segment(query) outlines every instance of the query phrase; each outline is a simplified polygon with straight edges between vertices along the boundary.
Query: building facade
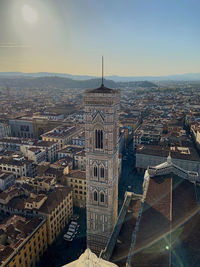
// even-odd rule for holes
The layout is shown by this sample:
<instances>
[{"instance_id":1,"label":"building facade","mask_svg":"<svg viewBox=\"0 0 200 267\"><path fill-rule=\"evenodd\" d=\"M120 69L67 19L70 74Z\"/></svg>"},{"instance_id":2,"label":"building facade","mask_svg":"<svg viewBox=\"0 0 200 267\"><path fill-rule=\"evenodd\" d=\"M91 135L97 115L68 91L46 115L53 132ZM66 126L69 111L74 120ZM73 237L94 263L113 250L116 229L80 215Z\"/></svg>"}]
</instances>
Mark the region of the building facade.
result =
<instances>
[{"instance_id":1,"label":"building facade","mask_svg":"<svg viewBox=\"0 0 200 267\"><path fill-rule=\"evenodd\" d=\"M13 215L0 225L1 229L0 238L1 242L0 261L0 266L5 267L23 267L30 266L35 267L39 260L43 254L47 249L46 219L42 217L29 218L22 217L17 215Z\"/></svg>"},{"instance_id":2,"label":"building facade","mask_svg":"<svg viewBox=\"0 0 200 267\"><path fill-rule=\"evenodd\" d=\"M64 177L65 182L64 183L69 187L73 189L73 205L76 206L81 207L85 207L86 205L86 176L85 171L76 170L72 170L65 176Z\"/></svg>"},{"instance_id":3,"label":"building facade","mask_svg":"<svg viewBox=\"0 0 200 267\"><path fill-rule=\"evenodd\" d=\"M7 137L7 136L11 136L11 129L10 125L9 125L5 123L0 123L0 138Z\"/></svg>"},{"instance_id":4,"label":"building facade","mask_svg":"<svg viewBox=\"0 0 200 267\"><path fill-rule=\"evenodd\" d=\"M19 118L21 119L17 119L9 120L9 124L11 128L11 133L13 137L30 138L35 138L33 125L32 118Z\"/></svg>"},{"instance_id":5,"label":"building facade","mask_svg":"<svg viewBox=\"0 0 200 267\"><path fill-rule=\"evenodd\" d=\"M163 147L155 146L142 146L137 148L136 153L136 167L138 172L145 172L145 171L148 167L149 166L155 166L160 164L164 162L167 155L170 151L172 157L173 163L182 168L188 171L192 171L199 172L200 168L199 157L197 153L191 148L185 148L179 147L180 150L178 150L174 151L173 147L169 148L161 149Z\"/></svg>"},{"instance_id":6,"label":"building facade","mask_svg":"<svg viewBox=\"0 0 200 267\"><path fill-rule=\"evenodd\" d=\"M0 190L4 191L5 190L7 189L15 183L15 175L12 173L2 172L0 169Z\"/></svg>"},{"instance_id":7,"label":"building facade","mask_svg":"<svg viewBox=\"0 0 200 267\"><path fill-rule=\"evenodd\" d=\"M116 221L118 213L118 136L119 132L118 123L118 113L120 97L120 91L107 88L102 84L101 87L93 90L89 90L84 93L84 99L86 119L85 126L86 152L86 175L87 195L86 199L87 217L87 246L98 255L105 246Z\"/></svg>"}]
</instances>

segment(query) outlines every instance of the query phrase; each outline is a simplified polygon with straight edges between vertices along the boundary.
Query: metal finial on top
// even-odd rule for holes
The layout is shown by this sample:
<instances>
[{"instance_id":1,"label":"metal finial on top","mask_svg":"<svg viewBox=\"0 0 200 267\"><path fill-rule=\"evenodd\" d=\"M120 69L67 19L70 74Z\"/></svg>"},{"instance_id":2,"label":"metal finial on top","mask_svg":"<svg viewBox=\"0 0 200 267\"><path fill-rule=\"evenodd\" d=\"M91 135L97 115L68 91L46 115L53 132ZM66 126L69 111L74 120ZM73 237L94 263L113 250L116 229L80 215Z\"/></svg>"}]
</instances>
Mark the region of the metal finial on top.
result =
<instances>
[{"instance_id":1,"label":"metal finial on top","mask_svg":"<svg viewBox=\"0 0 200 267\"><path fill-rule=\"evenodd\" d=\"M104 76L103 78L104 72L104 66L103 55L102 57L102 86L104 86L103 79L104 81Z\"/></svg>"}]
</instances>

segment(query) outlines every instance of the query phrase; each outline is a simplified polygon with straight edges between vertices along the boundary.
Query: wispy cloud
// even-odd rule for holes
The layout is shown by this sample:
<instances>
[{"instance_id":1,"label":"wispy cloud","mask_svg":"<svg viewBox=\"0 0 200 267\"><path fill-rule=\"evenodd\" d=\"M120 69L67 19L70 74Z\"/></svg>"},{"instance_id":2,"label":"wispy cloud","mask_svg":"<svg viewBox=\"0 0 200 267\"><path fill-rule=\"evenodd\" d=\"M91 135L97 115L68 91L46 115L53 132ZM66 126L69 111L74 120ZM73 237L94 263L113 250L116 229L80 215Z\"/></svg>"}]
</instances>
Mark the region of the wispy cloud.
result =
<instances>
[{"instance_id":1,"label":"wispy cloud","mask_svg":"<svg viewBox=\"0 0 200 267\"><path fill-rule=\"evenodd\" d=\"M7 44L0 44L0 48L29 48L32 46L28 45L20 44L9 43Z\"/></svg>"}]
</instances>

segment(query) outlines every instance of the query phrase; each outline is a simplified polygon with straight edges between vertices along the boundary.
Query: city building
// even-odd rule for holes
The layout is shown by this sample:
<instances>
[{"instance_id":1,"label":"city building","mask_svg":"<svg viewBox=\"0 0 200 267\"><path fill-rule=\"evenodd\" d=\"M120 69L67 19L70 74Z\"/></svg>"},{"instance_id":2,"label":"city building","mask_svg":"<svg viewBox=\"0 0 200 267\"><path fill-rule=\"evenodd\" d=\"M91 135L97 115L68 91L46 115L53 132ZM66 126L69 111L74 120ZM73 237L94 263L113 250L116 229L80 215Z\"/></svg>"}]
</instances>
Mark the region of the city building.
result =
<instances>
[{"instance_id":1,"label":"city building","mask_svg":"<svg viewBox=\"0 0 200 267\"><path fill-rule=\"evenodd\" d=\"M83 207L87 206L86 205L86 173L85 171L75 170L71 170L67 175L63 177L63 181L68 187L73 188L73 202L74 206Z\"/></svg>"},{"instance_id":2,"label":"city building","mask_svg":"<svg viewBox=\"0 0 200 267\"><path fill-rule=\"evenodd\" d=\"M73 214L73 202L72 191L70 188L64 187L56 187L53 191L49 193L46 200L39 210L38 212L46 217L47 221L47 236L48 244L51 245L70 220L70 219Z\"/></svg>"},{"instance_id":3,"label":"city building","mask_svg":"<svg viewBox=\"0 0 200 267\"><path fill-rule=\"evenodd\" d=\"M70 188L53 184L53 180L43 180L39 185L41 190L37 193L38 185L38 179L31 181L34 183L27 182L27 178L20 181L16 184L11 187L0 194L0 215L19 215L29 217L35 217L39 215L46 218L47 228L47 243L51 245L69 221L73 213L73 202L72 189Z\"/></svg>"},{"instance_id":4,"label":"city building","mask_svg":"<svg viewBox=\"0 0 200 267\"><path fill-rule=\"evenodd\" d=\"M3 191L7 189L14 184L15 180L15 175L13 173L3 172L0 169L0 190Z\"/></svg>"},{"instance_id":5,"label":"city building","mask_svg":"<svg viewBox=\"0 0 200 267\"><path fill-rule=\"evenodd\" d=\"M75 145L85 147L85 131L80 132L78 135L77 135L72 138L72 144Z\"/></svg>"},{"instance_id":6,"label":"city building","mask_svg":"<svg viewBox=\"0 0 200 267\"><path fill-rule=\"evenodd\" d=\"M9 120L9 124L11 128L11 133L13 137L30 138L35 138L34 131L33 123L32 118L23 117L19 119L17 119Z\"/></svg>"},{"instance_id":7,"label":"city building","mask_svg":"<svg viewBox=\"0 0 200 267\"><path fill-rule=\"evenodd\" d=\"M33 127L35 136L35 138L41 138L41 135L47 132L52 130L62 124L63 120L63 115L59 115L41 114L34 114L32 118L33 123Z\"/></svg>"},{"instance_id":8,"label":"city building","mask_svg":"<svg viewBox=\"0 0 200 267\"><path fill-rule=\"evenodd\" d=\"M74 156L74 167L80 169L80 170L84 170L85 172L86 168L86 158L85 151L84 150L77 152Z\"/></svg>"},{"instance_id":9,"label":"city building","mask_svg":"<svg viewBox=\"0 0 200 267\"><path fill-rule=\"evenodd\" d=\"M19 155L12 155L14 156L5 157L0 157L0 170L15 174L16 179L22 176L35 177L37 173L36 164L32 161L26 159L26 158L18 156Z\"/></svg>"},{"instance_id":10,"label":"city building","mask_svg":"<svg viewBox=\"0 0 200 267\"><path fill-rule=\"evenodd\" d=\"M83 151L83 147L80 146L68 145L64 148L59 150L58 153L58 159L69 157L73 159L74 161L75 154L79 152Z\"/></svg>"},{"instance_id":11,"label":"city building","mask_svg":"<svg viewBox=\"0 0 200 267\"><path fill-rule=\"evenodd\" d=\"M136 167L138 172L145 172L145 171L148 167L149 166L155 166L165 161L165 159L169 153L170 152L172 158L174 163L175 164L180 167L186 170L199 172L200 170L200 158L198 154L194 148L193 147L171 146L171 147L159 145L138 145L136 151Z\"/></svg>"},{"instance_id":12,"label":"city building","mask_svg":"<svg viewBox=\"0 0 200 267\"><path fill-rule=\"evenodd\" d=\"M32 192L37 193L42 191L47 192L54 189L56 184L56 182L55 178L45 177L38 177L38 176L32 179L31 179L28 177L23 177L16 179L16 183L26 184L32 187Z\"/></svg>"},{"instance_id":13,"label":"city building","mask_svg":"<svg viewBox=\"0 0 200 267\"><path fill-rule=\"evenodd\" d=\"M42 163L40 162L46 161L46 151L47 150L36 147L29 147L25 145L21 145L23 146L20 146L20 149L24 156L28 158L28 160L31 160L37 164Z\"/></svg>"},{"instance_id":14,"label":"city building","mask_svg":"<svg viewBox=\"0 0 200 267\"><path fill-rule=\"evenodd\" d=\"M100 88L85 91L84 95L85 115L86 119L85 126L86 152L86 172L87 194L86 206L87 208L87 246L98 255L105 246L115 224L118 214L118 143L119 128L118 124L118 113L120 97L120 91L107 88L102 84Z\"/></svg>"},{"instance_id":15,"label":"city building","mask_svg":"<svg viewBox=\"0 0 200 267\"><path fill-rule=\"evenodd\" d=\"M67 125L63 125L59 126L51 131L48 132L41 135L43 141L53 141L58 143L58 148L61 149L65 147L66 145L71 143L72 142L72 138L75 136L79 133L83 131L82 127L69 125L65 124Z\"/></svg>"},{"instance_id":16,"label":"city building","mask_svg":"<svg viewBox=\"0 0 200 267\"><path fill-rule=\"evenodd\" d=\"M25 145L29 146L33 145L33 141L31 139L27 139L16 137L5 137L0 139L0 145L2 148L3 149L7 151L20 151L20 147L23 145Z\"/></svg>"},{"instance_id":17,"label":"city building","mask_svg":"<svg viewBox=\"0 0 200 267\"><path fill-rule=\"evenodd\" d=\"M40 258L47 249L46 219L42 217L28 218L16 215L10 217L6 217L0 224L0 263L1 267L23 267L30 266L34 267Z\"/></svg>"},{"instance_id":18,"label":"city building","mask_svg":"<svg viewBox=\"0 0 200 267\"><path fill-rule=\"evenodd\" d=\"M42 161L44 156L42 151L44 150L46 154L45 157L45 161L49 162L53 162L57 160L58 154L58 146L57 142L49 141L36 140L19 138L13 137L7 137L0 139L0 145L4 151L20 151L25 155L23 156L27 156L28 154L27 150L32 149L32 148L36 151L40 149L41 149L42 154L41 152L39 156L36 152L36 155L32 155L36 161L38 161L36 160ZM31 154L31 153L32 152L28 153Z\"/></svg>"},{"instance_id":19,"label":"city building","mask_svg":"<svg viewBox=\"0 0 200 267\"><path fill-rule=\"evenodd\" d=\"M11 136L11 128L9 124L4 123L0 123L0 138L7 137L7 136Z\"/></svg>"}]
</instances>

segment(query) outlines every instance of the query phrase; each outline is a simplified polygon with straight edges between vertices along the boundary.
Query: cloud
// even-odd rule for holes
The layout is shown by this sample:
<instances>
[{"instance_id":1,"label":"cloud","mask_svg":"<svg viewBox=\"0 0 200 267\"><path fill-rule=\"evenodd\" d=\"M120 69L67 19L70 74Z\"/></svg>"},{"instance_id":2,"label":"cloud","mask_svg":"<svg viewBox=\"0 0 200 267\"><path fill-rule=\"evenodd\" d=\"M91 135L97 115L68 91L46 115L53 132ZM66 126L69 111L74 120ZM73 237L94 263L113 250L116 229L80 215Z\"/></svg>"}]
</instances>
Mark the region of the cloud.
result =
<instances>
[{"instance_id":1,"label":"cloud","mask_svg":"<svg viewBox=\"0 0 200 267\"><path fill-rule=\"evenodd\" d=\"M10 43L6 44L0 44L0 48L29 48L32 46L28 45L20 44L15 44Z\"/></svg>"}]
</instances>

